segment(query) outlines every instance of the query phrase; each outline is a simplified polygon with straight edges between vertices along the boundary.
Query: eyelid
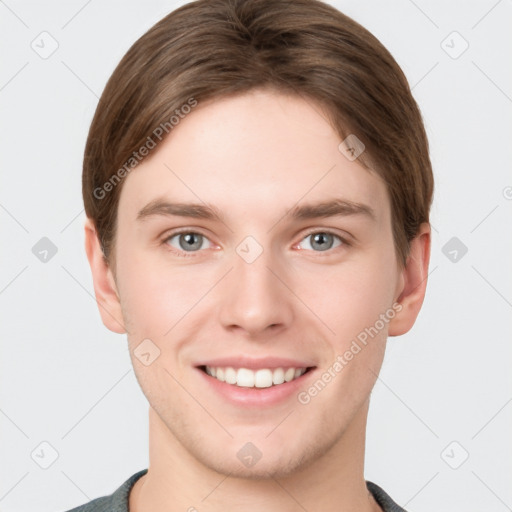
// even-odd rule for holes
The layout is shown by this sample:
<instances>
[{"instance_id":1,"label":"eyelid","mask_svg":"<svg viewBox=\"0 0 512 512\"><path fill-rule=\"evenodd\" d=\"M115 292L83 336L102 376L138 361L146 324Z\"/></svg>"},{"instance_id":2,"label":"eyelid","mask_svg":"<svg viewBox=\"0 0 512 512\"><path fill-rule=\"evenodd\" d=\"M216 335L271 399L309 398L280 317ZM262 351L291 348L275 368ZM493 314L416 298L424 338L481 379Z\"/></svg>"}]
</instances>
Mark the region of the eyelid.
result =
<instances>
[{"instance_id":1,"label":"eyelid","mask_svg":"<svg viewBox=\"0 0 512 512\"><path fill-rule=\"evenodd\" d=\"M200 234L206 238L210 238L202 231L202 229L198 227L184 227L182 228L178 228L170 229L163 233L162 237L165 240L179 234L186 233L191 233Z\"/></svg>"},{"instance_id":2,"label":"eyelid","mask_svg":"<svg viewBox=\"0 0 512 512\"><path fill-rule=\"evenodd\" d=\"M307 231L301 236L300 241L296 244L294 244L294 247L300 244L303 240L312 235L317 233L328 234L333 236L337 238L341 241L341 245L333 248L328 249L324 251L311 251L320 254L329 254L333 252L337 249L343 246L350 246L353 244L350 240L350 235L343 235L331 228L312 228Z\"/></svg>"},{"instance_id":3,"label":"eyelid","mask_svg":"<svg viewBox=\"0 0 512 512\"><path fill-rule=\"evenodd\" d=\"M195 228L186 227L184 228L176 228L165 232L162 236L161 242L166 248L168 250L179 257L190 257L205 251L205 248L197 251L186 251L178 249L174 247L167 243L170 239L178 235L183 234L187 234L191 233L200 235L207 239L209 243L216 247L216 245L207 235L202 232L201 228Z\"/></svg>"}]
</instances>

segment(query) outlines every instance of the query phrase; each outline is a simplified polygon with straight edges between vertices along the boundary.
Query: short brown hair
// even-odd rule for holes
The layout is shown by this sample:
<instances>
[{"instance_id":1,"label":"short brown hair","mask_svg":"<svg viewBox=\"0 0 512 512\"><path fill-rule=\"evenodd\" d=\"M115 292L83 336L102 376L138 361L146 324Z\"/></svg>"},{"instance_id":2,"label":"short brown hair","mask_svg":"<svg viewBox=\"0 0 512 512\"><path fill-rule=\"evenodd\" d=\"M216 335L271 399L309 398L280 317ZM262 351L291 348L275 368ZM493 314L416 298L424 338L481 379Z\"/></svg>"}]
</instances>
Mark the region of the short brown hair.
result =
<instances>
[{"instance_id":1,"label":"short brown hair","mask_svg":"<svg viewBox=\"0 0 512 512\"><path fill-rule=\"evenodd\" d=\"M332 126L342 139L353 133L364 143L366 149L357 159L365 168L373 168L386 182L391 204L394 242L400 264L405 264L410 244L422 222L428 222L433 190L433 178L427 138L421 115L402 70L382 44L362 26L333 7L318 0L198 0L182 6L162 19L134 43L115 69L102 94L91 125L85 149L82 182L86 215L94 222L106 261L112 265L116 230L117 212L123 177L138 163L132 155L149 142L158 126L168 133L185 105L265 87L311 99L324 107Z\"/></svg>"}]
</instances>

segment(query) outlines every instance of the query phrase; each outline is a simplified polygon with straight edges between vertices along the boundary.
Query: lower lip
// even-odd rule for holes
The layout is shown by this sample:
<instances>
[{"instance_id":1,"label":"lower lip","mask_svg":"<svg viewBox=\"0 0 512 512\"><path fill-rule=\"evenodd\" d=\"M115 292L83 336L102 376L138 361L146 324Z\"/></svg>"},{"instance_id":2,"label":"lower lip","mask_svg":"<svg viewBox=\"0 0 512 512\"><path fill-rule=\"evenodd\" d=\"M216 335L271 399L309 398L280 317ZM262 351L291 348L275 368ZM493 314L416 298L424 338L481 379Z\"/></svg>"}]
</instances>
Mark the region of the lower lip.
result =
<instances>
[{"instance_id":1,"label":"lower lip","mask_svg":"<svg viewBox=\"0 0 512 512\"><path fill-rule=\"evenodd\" d=\"M272 406L286 401L292 396L297 396L298 392L305 387L305 382L314 371L314 367L301 376L289 382L265 388L255 388L242 387L222 382L210 376L200 369L196 368L206 383L227 400L238 407L259 407Z\"/></svg>"}]
</instances>

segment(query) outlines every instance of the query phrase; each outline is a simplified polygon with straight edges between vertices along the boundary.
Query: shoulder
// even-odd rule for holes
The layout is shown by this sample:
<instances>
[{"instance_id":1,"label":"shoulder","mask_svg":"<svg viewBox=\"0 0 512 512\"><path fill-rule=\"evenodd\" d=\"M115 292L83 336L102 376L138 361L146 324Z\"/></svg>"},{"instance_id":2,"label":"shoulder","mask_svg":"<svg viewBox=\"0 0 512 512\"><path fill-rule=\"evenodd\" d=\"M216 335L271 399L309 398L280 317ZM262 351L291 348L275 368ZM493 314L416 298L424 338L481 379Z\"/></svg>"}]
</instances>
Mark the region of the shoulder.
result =
<instances>
[{"instance_id":1,"label":"shoulder","mask_svg":"<svg viewBox=\"0 0 512 512\"><path fill-rule=\"evenodd\" d=\"M395 502L392 499L383 489L373 482L367 481L366 484L368 489L378 504L384 512L407 512Z\"/></svg>"},{"instance_id":2,"label":"shoulder","mask_svg":"<svg viewBox=\"0 0 512 512\"><path fill-rule=\"evenodd\" d=\"M147 473L148 469L144 469L136 473L130 477L110 495L97 498L89 502L69 510L65 512L129 512L128 505L128 500L129 494L135 483L142 476Z\"/></svg>"}]
</instances>

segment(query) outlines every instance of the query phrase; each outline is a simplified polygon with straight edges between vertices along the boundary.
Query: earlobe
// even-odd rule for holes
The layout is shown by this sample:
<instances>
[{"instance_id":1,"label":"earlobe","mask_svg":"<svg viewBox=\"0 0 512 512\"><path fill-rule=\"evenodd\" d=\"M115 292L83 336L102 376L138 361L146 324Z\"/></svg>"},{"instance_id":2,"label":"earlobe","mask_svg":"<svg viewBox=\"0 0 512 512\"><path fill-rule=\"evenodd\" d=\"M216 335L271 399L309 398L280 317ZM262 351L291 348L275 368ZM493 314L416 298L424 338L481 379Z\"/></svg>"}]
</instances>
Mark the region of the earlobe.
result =
<instances>
[{"instance_id":1,"label":"earlobe","mask_svg":"<svg viewBox=\"0 0 512 512\"><path fill-rule=\"evenodd\" d=\"M431 242L431 232L429 223L423 223L420 227L417 235L411 242L409 255L405 267L401 270L399 290L395 301L401 305L401 311L390 321L388 333L391 336L396 336L404 334L412 328L421 308L425 296L427 281Z\"/></svg>"},{"instance_id":2,"label":"earlobe","mask_svg":"<svg viewBox=\"0 0 512 512\"><path fill-rule=\"evenodd\" d=\"M107 263L105 262L95 226L91 218L87 218L84 226L85 236L85 249L92 273L95 295L101 317L104 325L110 330L117 333L122 334L126 333L123 319L121 306L117 289L111 270Z\"/></svg>"}]
</instances>

